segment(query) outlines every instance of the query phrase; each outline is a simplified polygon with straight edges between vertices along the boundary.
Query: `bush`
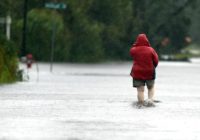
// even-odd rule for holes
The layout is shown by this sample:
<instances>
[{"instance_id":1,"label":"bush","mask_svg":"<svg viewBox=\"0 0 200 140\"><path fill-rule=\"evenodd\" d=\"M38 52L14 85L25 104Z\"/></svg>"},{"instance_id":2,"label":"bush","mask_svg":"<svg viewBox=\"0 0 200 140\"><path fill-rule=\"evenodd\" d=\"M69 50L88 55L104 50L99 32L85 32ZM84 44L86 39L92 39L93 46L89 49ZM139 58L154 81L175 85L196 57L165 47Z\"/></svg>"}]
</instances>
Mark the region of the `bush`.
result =
<instances>
[{"instance_id":1,"label":"bush","mask_svg":"<svg viewBox=\"0 0 200 140\"><path fill-rule=\"evenodd\" d=\"M16 75L18 67L18 62L17 57L16 50L12 42L10 41L6 41L5 37L1 36L0 37L0 83L4 83L13 82L17 80Z\"/></svg>"}]
</instances>

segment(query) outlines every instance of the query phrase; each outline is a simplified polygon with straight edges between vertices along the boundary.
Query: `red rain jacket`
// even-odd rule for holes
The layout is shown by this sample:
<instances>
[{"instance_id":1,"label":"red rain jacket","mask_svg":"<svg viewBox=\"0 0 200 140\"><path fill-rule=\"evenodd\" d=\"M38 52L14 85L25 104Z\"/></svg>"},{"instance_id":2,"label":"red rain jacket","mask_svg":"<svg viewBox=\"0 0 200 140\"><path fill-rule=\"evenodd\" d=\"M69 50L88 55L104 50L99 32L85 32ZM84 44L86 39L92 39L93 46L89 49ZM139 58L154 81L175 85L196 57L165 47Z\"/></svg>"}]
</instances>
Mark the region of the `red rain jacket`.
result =
<instances>
[{"instance_id":1,"label":"red rain jacket","mask_svg":"<svg viewBox=\"0 0 200 140\"><path fill-rule=\"evenodd\" d=\"M134 79L141 80L151 80L155 79L155 68L157 67L158 63L158 56L154 49L151 46L145 34L139 34L136 40L136 41L132 46L130 50L130 54L133 59L133 64L132 69L130 74Z\"/></svg>"}]
</instances>

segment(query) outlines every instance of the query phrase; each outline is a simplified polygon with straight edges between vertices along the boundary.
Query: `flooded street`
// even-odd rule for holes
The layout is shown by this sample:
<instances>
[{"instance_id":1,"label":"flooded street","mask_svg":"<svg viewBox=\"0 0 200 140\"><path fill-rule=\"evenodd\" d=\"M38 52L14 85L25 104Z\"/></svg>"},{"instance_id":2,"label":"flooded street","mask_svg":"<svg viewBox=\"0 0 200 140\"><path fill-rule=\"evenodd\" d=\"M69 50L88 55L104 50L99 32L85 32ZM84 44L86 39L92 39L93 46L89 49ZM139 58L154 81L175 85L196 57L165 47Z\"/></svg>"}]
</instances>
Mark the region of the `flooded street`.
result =
<instances>
[{"instance_id":1,"label":"flooded street","mask_svg":"<svg viewBox=\"0 0 200 140\"><path fill-rule=\"evenodd\" d=\"M131 67L131 63L126 63L81 64L54 64L53 73L49 73L49 64L43 63L38 63L39 71L37 71L35 64L29 72L30 81L16 83L9 85L0 85L0 140L111 140L109 139L119 140L200 140L200 63L172 62L161 62L157 68L156 91L155 99L162 101L156 104L156 107L151 108L138 109L132 105L137 100L136 95L136 89L132 89L132 80L129 74Z\"/></svg>"}]
</instances>

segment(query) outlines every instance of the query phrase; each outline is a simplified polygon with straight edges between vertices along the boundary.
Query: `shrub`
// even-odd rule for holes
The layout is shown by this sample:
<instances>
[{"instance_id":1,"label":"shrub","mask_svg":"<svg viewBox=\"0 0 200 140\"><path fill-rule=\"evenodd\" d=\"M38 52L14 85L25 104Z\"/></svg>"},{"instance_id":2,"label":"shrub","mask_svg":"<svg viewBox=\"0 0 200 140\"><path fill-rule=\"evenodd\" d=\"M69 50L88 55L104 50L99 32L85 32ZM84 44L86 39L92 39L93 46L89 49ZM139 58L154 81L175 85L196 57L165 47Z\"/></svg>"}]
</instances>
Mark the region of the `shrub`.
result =
<instances>
[{"instance_id":1,"label":"shrub","mask_svg":"<svg viewBox=\"0 0 200 140\"><path fill-rule=\"evenodd\" d=\"M16 81L16 75L18 68L18 62L17 57L16 50L13 43L10 41L8 41L4 38L6 37L0 36L0 83L5 83L12 82Z\"/></svg>"}]
</instances>

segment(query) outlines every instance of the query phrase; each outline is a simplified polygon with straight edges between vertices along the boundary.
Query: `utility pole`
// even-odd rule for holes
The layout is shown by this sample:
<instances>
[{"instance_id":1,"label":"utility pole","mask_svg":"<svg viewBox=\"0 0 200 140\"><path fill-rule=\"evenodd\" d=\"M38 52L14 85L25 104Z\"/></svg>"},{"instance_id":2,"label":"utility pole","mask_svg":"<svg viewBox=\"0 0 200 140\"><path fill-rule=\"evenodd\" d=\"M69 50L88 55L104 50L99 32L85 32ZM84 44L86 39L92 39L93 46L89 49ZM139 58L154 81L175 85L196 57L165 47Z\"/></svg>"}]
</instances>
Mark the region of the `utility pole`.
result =
<instances>
[{"instance_id":1,"label":"utility pole","mask_svg":"<svg viewBox=\"0 0 200 140\"><path fill-rule=\"evenodd\" d=\"M27 16L28 4L28 0L24 0L24 4L23 17L23 22L22 37L22 44L21 55L24 56L25 56L27 52L26 51L26 37L27 33L26 35L27 31Z\"/></svg>"}]
</instances>

